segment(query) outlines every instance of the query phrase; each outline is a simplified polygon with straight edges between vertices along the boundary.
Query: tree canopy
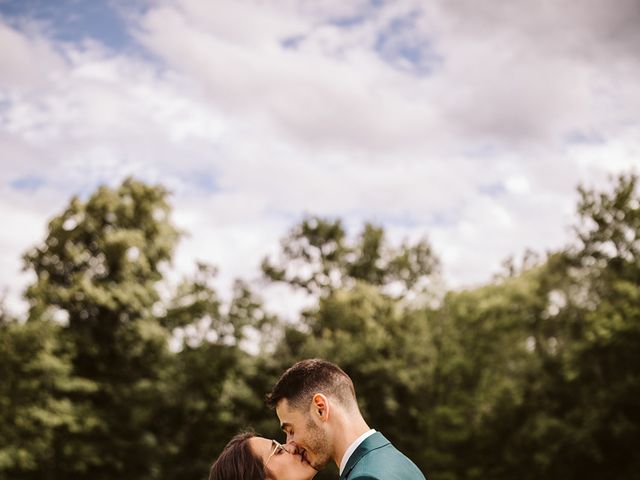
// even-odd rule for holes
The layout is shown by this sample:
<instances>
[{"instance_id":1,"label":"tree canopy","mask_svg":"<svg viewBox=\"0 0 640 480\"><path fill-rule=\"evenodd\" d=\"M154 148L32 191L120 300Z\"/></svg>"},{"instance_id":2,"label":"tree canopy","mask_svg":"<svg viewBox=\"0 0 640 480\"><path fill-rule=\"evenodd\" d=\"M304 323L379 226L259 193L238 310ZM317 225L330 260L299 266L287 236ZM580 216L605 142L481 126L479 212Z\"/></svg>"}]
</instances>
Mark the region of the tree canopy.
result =
<instances>
[{"instance_id":1,"label":"tree canopy","mask_svg":"<svg viewBox=\"0 0 640 480\"><path fill-rule=\"evenodd\" d=\"M433 480L497 479L632 479L640 466L635 447L640 441L640 224L639 177L629 173L613 179L607 191L580 187L573 239L565 248L505 263L505 274L475 288L434 293L440 271L440 262L426 236L415 242L391 243L383 227L368 223L351 236L340 219L306 216L284 236L278 254L265 258L261 266L265 280L310 292L315 302L292 323L268 311L253 284L238 278L230 295L220 295L213 286L217 268L203 263L175 286L165 281L180 233L172 222L168 190L129 178L116 188L101 187L86 200L73 198L65 210L51 220L44 241L24 255L25 266L36 278L24 294L31 308L25 318L14 318L0 302L0 479L200 479L231 436L248 426L267 436L280 436L275 414L265 406L264 397L281 371L301 358L322 357L338 363L354 380L361 410L371 426L383 432ZM439 299L435 302L412 302L420 294ZM318 479L337 478L333 469L318 475Z\"/></svg>"}]
</instances>

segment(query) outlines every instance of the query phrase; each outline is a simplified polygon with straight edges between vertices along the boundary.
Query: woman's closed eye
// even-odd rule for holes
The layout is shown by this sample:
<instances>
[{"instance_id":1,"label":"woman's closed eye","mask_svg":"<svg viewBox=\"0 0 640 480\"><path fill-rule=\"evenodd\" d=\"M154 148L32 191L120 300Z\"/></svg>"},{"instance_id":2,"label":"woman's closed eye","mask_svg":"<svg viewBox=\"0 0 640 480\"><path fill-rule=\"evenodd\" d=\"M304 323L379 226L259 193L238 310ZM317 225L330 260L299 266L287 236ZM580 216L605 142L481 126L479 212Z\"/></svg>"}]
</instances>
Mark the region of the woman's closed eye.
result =
<instances>
[{"instance_id":1,"label":"woman's closed eye","mask_svg":"<svg viewBox=\"0 0 640 480\"><path fill-rule=\"evenodd\" d=\"M267 458L264 464L265 468L269 462L269 460L274 456L279 455L285 450L284 446L275 440L272 440L273 449Z\"/></svg>"}]
</instances>

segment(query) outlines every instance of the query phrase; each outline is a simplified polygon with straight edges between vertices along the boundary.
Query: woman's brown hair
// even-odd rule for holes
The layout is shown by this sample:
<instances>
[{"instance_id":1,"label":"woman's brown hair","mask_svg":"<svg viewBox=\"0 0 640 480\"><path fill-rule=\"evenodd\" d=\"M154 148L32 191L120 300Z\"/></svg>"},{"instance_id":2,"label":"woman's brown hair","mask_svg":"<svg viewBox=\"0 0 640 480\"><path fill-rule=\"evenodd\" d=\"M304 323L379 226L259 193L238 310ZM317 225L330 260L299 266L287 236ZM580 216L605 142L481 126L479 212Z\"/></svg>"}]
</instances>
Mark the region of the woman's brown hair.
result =
<instances>
[{"instance_id":1,"label":"woman's brown hair","mask_svg":"<svg viewBox=\"0 0 640 480\"><path fill-rule=\"evenodd\" d=\"M253 452L248 440L256 435L252 432L242 432L233 437L228 443L215 462L212 464L209 475L209 480L264 480L267 478L262 459Z\"/></svg>"}]
</instances>

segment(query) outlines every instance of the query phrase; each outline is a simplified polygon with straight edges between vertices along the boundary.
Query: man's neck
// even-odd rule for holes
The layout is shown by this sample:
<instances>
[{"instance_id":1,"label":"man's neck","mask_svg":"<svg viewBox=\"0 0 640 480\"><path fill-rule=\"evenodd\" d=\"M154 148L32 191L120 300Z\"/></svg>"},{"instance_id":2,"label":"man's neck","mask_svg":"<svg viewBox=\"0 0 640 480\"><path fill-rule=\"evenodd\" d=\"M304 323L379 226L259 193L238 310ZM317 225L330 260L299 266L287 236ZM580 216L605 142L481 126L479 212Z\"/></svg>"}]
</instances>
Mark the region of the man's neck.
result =
<instances>
[{"instance_id":1,"label":"man's neck","mask_svg":"<svg viewBox=\"0 0 640 480\"><path fill-rule=\"evenodd\" d=\"M360 415L358 419L352 420L345 419L336 435L334 455L333 460L339 468L342 460L342 459L349 446L363 434L371 429Z\"/></svg>"}]
</instances>

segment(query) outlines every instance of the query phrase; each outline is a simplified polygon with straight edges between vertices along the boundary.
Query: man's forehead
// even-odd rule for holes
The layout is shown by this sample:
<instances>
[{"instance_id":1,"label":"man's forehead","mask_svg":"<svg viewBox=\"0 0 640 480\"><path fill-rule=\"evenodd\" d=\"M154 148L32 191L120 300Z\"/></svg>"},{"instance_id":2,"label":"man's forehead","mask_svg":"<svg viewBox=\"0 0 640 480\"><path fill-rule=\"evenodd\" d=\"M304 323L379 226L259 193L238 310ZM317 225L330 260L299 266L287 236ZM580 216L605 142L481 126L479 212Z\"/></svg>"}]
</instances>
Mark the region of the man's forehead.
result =
<instances>
[{"instance_id":1,"label":"man's forehead","mask_svg":"<svg viewBox=\"0 0 640 480\"><path fill-rule=\"evenodd\" d=\"M292 426L299 418L303 414L295 409L291 408L291 407L287 399L282 399L276 406L276 413L281 423L281 426L283 429L288 426Z\"/></svg>"},{"instance_id":2,"label":"man's forehead","mask_svg":"<svg viewBox=\"0 0 640 480\"><path fill-rule=\"evenodd\" d=\"M289 403L288 399L284 398L283 397L276 405L276 411L278 415L283 414L288 414L293 412L294 410Z\"/></svg>"}]
</instances>

